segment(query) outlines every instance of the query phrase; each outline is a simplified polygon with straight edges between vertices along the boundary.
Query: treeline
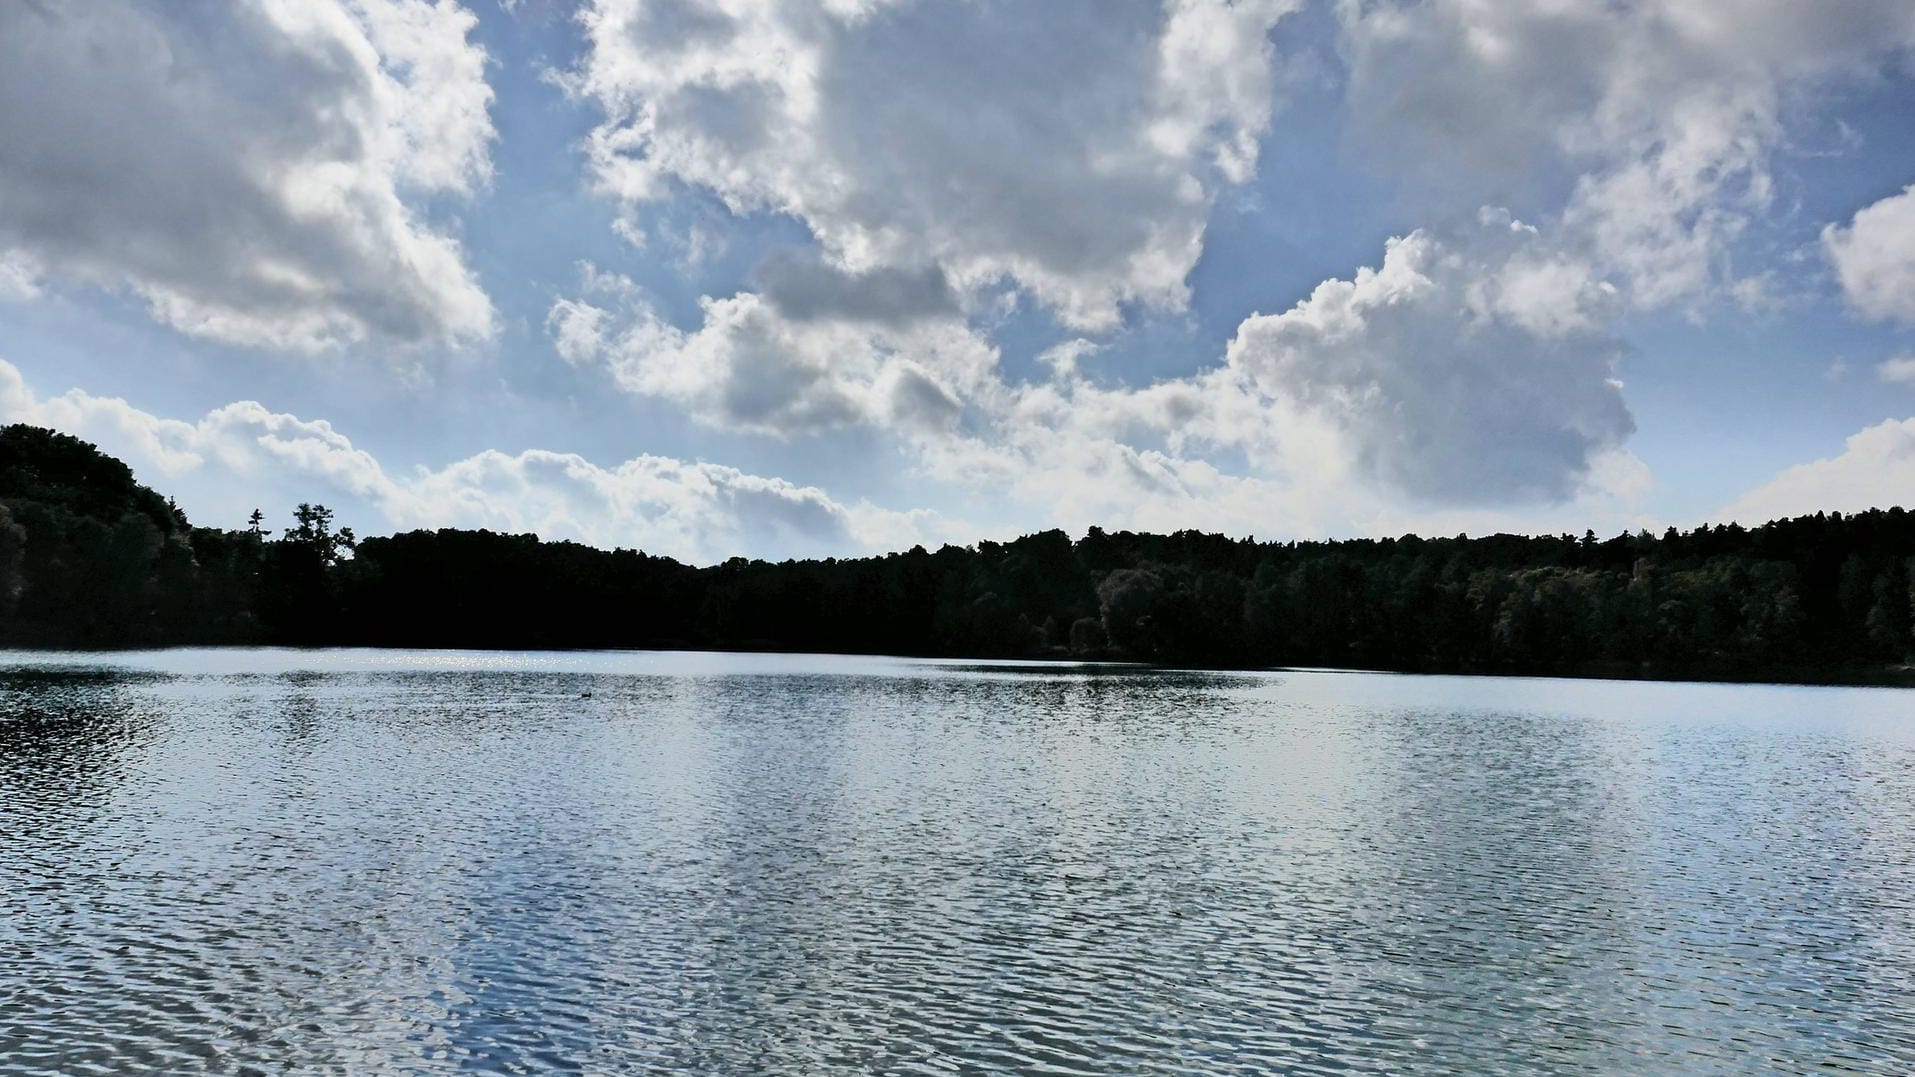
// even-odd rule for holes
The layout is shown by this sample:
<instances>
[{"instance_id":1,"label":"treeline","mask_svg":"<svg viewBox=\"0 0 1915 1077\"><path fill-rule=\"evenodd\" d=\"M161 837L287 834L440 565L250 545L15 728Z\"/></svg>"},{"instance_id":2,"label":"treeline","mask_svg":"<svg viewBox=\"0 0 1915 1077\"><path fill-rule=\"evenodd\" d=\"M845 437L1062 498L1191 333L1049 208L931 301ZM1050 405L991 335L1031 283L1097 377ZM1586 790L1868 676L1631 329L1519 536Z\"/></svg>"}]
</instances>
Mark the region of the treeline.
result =
<instances>
[{"instance_id":1,"label":"treeline","mask_svg":"<svg viewBox=\"0 0 1915 1077\"><path fill-rule=\"evenodd\" d=\"M1218 666L1333 666L1441 671L1895 680L1915 648L1915 518L1900 508L1652 534L1258 542L1190 532L1162 535L1093 530L1075 543L1062 531L869 558L772 563L737 559L702 569L636 552L481 531L438 530L358 540L319 505L300 505L289 529L193 527L173 503L137 483L127 467L75 438L17 424L0 431L0 642L17 647L109 647L224 643L438 647L715 647L987 657L1088 657Z\"/></svg>"}]
</instances>

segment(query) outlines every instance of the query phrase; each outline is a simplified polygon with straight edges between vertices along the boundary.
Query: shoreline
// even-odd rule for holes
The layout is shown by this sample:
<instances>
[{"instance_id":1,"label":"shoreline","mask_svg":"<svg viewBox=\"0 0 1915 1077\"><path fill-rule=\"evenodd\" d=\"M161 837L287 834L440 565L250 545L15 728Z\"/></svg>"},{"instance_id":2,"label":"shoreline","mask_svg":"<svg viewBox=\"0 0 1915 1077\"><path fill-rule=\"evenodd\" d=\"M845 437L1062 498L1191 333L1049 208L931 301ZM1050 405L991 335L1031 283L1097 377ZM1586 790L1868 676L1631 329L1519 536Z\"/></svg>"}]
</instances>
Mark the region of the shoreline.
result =
<instances>
[{"instance_id":1,"label":"shoreline","mask_svg":"<svg viewBox=\"0 0 1915 1077\"><path fill-rule=\"evenodd\" d=\"M1374 674L1421 677L1764 685L1806 687L1915 688L1915 666L1831 668L1811 667L1746 671L1708 666L1669 668L1623 662L1588 663L1572 667L1509 668L1496 670L1392 667L1155 663L1113 654L1060 655L948 654L806 649L743 645L701 646L673 643L652 646L604 647L367 644L347 643L311 644L181 643L118 647L78 648L5 645L0 651L23 655L121 655L184 651L364 652L603 654L775 655L797 657L873 658L965 664L1015 663L1033 666L1100 667L1218 673L1295 673ZM0 664L0 675L21 668Z\"/></svg>"}]
</instances>

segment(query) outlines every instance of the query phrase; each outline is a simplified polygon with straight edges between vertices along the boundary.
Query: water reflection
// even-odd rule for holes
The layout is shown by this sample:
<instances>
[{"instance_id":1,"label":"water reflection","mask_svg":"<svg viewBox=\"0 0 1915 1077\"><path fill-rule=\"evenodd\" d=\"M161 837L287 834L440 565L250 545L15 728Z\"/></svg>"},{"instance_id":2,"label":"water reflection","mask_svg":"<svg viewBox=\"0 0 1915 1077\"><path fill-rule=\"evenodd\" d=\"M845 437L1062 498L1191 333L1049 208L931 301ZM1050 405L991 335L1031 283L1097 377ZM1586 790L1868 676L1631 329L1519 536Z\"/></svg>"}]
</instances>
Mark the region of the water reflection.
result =
<instances>
[{"instance_id":1,"label":"water reflection","mask_svg":"<svg viewBox=\"0 0 1915 1077\"><path fill-rule=\"evenodd\" d=\"M569 655L502 656L348 652L194 652L33 660L0 676L0 948L19 957L0 966L0 1073L171 1072L1128 1072L1135 1073L1796 1071L1825 1065L1900 1074L1915 1066L1915 736L1899 693L1193 672L779 656Z\"/></svg>"}]
</instances>

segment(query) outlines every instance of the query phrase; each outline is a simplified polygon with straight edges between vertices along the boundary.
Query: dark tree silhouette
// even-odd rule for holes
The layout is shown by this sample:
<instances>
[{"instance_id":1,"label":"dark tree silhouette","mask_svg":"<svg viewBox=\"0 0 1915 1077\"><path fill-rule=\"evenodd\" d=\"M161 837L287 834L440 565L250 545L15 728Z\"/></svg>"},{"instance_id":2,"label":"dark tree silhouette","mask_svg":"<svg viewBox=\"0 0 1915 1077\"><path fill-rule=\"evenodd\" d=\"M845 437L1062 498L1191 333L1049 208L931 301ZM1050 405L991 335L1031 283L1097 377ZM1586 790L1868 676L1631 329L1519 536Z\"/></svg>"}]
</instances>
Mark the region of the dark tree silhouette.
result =
<instances>
[{"instance_id":1,"label":"dark tree silhouette","mask_svg":"<svg viewBox=\"0 0 1915 1077\"><path fill-rule=\"evenodd\" d=\"M256 509L237 532L191 527L177 508L88 444L50 431L17 425L0 430L0 643L45 647L250 643L490 647L726 647L933 655L1110 658L1209 666L1351 666L1408 670L1904 681L1915 642L1915 517L1900 508L1799 517L1750 529L1731 524L1661 534L1366 539L1335 542L1257 542L1187 531L1163 536L1092 529L1076 543L1061 531L868 558L773 563L738 558L702 569L646 554L483 531L420 531L359 541L323 504L300 504L276 540Z\"/></svg>"}]
</instances>

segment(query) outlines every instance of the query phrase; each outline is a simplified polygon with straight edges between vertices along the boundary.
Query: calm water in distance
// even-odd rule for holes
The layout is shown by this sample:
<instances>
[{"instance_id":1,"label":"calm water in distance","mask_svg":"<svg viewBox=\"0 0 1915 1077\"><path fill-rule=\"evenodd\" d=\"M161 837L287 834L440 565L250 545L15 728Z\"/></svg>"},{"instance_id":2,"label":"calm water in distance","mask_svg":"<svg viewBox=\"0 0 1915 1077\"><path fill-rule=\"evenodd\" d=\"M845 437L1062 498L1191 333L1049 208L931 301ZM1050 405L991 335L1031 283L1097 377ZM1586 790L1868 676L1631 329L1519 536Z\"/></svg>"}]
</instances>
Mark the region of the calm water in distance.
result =
<instances>
[{"instance_id":1,"label":"calm water in distance","mask_svg":"<svg viewBox=\"0 0 1915 1077\"><path fill-rule=\"evenodd\" d=\"M1449 678L1303 672L1244 674L811 656L207 650L104 655L0 654L0 1074L173 1073L1579 1073L1915 1072L1915 694L1899 690Z\"/></svg>"}]
</instances>

